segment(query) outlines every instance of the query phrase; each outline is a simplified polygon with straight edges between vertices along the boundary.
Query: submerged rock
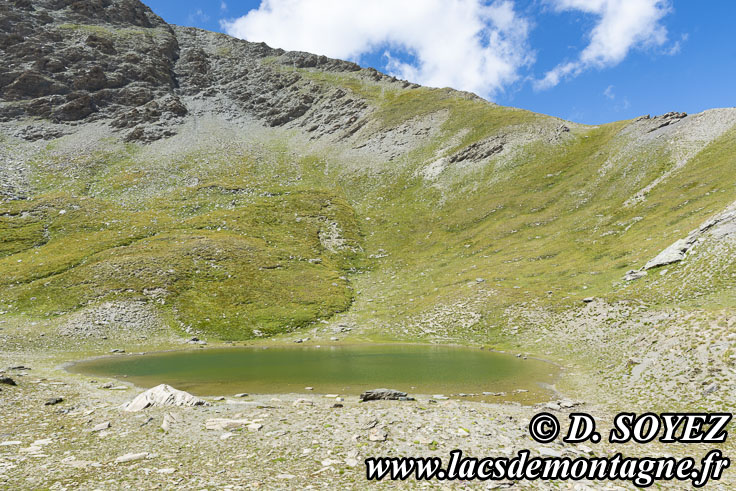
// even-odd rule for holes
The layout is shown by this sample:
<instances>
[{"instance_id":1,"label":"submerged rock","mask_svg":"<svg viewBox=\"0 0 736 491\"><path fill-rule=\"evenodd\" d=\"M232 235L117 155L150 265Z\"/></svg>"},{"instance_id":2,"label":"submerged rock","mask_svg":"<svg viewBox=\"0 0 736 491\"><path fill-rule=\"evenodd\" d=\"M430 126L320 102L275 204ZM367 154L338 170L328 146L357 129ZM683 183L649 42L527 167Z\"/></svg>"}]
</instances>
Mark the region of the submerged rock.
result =
<instances>
[{"instance_id":1,"label":"submerged rock","mask_svg":"<svg viewBox=\"0 0 736 491\"><path fill-rule=\"evenodd\" d=\"M207 402L192 395L186 392L178 390L166 384L161 384L140 394L131 401L123 406L123 410L130 412L140 411L149 407L182 406L200 406L209 405Z\"/></svg>"},{"instance_id":2,"label":"submerged rock","mask_svg":"<svg viewBox=\"0 0 736 491\"><path fill-rule=\"evenodd\" d=\"M360 394L360 400L364 402L374 400L401 400L403 397L403 400L408 400L407 393L396 390L390 389L380 388L382 389L375 389L366 391Z\"/></svg>"}]
</instances>

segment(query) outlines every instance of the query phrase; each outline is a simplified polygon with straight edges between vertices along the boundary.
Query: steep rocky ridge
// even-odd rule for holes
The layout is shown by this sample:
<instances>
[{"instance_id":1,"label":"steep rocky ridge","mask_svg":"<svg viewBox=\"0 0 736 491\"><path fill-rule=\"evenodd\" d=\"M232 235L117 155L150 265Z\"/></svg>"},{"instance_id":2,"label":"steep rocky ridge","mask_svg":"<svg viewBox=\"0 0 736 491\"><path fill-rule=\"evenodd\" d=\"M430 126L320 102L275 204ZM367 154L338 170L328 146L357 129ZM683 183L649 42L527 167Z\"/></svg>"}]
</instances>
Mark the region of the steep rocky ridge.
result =
<instances>
[{"instance_id":1,"label":"steep rocky ridge","mask_svg":"<svg viewBox=\"0 0 736 491\"><path fill-rule=\"evenodd\" d=\"M0 79L0 119L8 122L23 117L39 117L52 122L107 121L112 127L124 131L126 140L149 141L172 135L187 110L180 97L212 100L209 111L222 112L230 108L240 114L248 114L271 126L280 126L301 117L300 125L319 135L349 129L367 109L366 103L338 88L326 90L324 86L283 68L301 69L306 68L322 72L352 72L362 70L355 64L306 53L288 52L195 29L169 26L137 0L80 2L75 0L49 0L30 2L20 0L0 5L3 33L0 45L7 68ZM42 132L37 128L24 128L19 134L28 139L51 138L69 132L62 126ZM365 75L377 80L389 78L373 70L366 70Z\"/></svg>"},{"instance_id":2,"label":"steep rocky ridge","mask_svg":"<svg viewBox=\"0 0 736 491\"><path fill-rule=\"evenodd\" d=\"M0 20L3 34L1 44L6 67L0 82L0 92L3 102L0 118L6 121L24 116L39 117L53 121L90 121L104 117L114 117L127 107L142 106L170 117L182 116L185 111L170 94L176 85L173 67L179 48L172 29L140 2L133 0L117 2L102 0L87 2L72 0L20 1L5 2L0 7ZM44 134L30 133L29 138L39 138Z\"/></svg>"}]
</instances>

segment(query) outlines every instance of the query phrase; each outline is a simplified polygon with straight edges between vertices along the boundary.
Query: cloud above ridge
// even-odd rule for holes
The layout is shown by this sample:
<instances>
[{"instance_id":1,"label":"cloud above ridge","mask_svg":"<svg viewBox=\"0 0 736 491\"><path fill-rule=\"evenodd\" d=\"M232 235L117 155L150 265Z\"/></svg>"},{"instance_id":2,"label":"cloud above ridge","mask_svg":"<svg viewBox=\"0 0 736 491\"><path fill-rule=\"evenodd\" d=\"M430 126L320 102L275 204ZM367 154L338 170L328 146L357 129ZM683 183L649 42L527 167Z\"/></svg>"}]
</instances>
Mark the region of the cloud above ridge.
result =
<instances>
[{"instance_id":1,"label":"cloud above ridge","mask_svg":"<svg viewBox=\"0 0 736 491\"><path fill-rule=\"evenodd\" d=\"M535 56L527 44L531 23L516 11L513 1L456 0L452 2L441 0L340 0L263 0L259 7L236 19L220 22L228 34L251 41L263 41L274 47L312 52L338 58L360 61L361 57L378 51L384 53L387 70L392 75L425 85L437 87L447 86L476 93L489 99L521 78L520 70L533 62Z\"/></svg>"},{"instance_id":2,"label":"cloud above ridge","mask_svg":"<svg viewBox=\"0 0 736 491\"><path fill-rule=\"evenodd\" d=\"M549 89L586 71L613 67L625 60L632 51L665 47L659 53L673 55L679 51L680 41L667 49L668 33L662 21L672 11L671 0L542 0L555 14L591 17L595 22L582 33L588 43L573 59L563 60L538 79L531 73L536 54L529 42L532 28L549 28L535 25L533 8L518 9L515 0L338 0L261 0L259 7L238 18L221 20L223 30L233 36L256 42L265 42L273 47L311 52L371 65L395 76L428 86L449 87L474 92L488 99L497 98L521 82L528 83L536 90Z\"/></svg>"}]
</instances>

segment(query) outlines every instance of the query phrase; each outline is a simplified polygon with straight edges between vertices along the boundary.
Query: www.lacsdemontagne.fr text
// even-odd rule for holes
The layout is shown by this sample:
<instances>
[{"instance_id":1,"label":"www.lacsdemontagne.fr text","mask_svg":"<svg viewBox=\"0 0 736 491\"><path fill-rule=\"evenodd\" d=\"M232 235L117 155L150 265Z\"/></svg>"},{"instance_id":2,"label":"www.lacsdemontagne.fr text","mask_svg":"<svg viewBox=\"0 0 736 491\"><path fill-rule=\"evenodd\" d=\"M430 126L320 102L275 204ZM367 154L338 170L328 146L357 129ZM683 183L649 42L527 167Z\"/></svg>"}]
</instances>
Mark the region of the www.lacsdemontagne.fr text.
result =
<instances>
[{"instance_id":1,"label":"www.lacsdemontagne.fr text","mask_svg":"<svg viewBox=\"0 0 736 491\"><path fill-rule=\"evenodd\" d=\"M639 487L647 487L659 481L688 481L695 487L701 487L711 480L718 480L731 461L718 450L712 450L698 463L691 457L679 459L672 457L623 457L620 453L610 457L580 457L573 459L566 457L531 457L528 450L519 451L515 457L491 457L480 459L462 456L462 450L453 450L450 454L450 461L446 468L439 457L423 458L404 457L400 458L379 457L365 459L367 479L379 481L384 479L403 480L413 478L417 480L464 481L488 481L549 480L628 481Z\"/></svg>"}]
</instances>

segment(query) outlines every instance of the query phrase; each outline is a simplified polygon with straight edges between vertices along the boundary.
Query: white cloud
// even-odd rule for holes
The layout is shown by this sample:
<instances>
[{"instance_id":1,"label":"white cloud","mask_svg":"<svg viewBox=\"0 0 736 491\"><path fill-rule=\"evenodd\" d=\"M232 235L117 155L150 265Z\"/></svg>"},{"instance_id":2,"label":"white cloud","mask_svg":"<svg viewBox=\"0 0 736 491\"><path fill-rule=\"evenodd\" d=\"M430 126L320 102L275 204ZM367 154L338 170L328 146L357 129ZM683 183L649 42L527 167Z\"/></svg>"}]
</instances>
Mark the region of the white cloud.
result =
<instances>
[{"instance_id":1,"label":"white cloud","mask_svg":"<svg viewBox=\"0 0 736 491\"><path fill-rule=\"evenodd\" d=\"M667 42L667 29L659 22L670 11L669 0L549 0L557 11L574 10L597 16L598 22L589 34L590 42L580 54L577 60L560 64L546 74L543 79L535 81L535 89L545 89L557 85L562 79L578 75L586 69L613 66L621 62L632 49L661 46Z\"/></svg>"},{"instance_id":2,"label":"white cloud","mask_svg":"<svg viewBox=\"0 0 736 491\"><path fill-rule=\"evenodd\" d=\"M389 73L421 84L438 87L447 86L475 92L489 98L520 78L519 70L533 61L533 55L527 44L530 23L517 13L511 0L497 0L490 4L485 0L406 0L402 1L390 0L263 0L258 8L237 19L220 22L227 33L251 41L263 41L272 46L290 50L301 50L334 57L359 61L361 56L381 50L385 51ZM405 55L399 58L391 53L410 53L412 61L407 63Z\"/></svg>"},{"instance_id":3,"label":"white cloud","mask_svg":"<svg viewBox=\"0 0 736 491\"><path fill-rule=\"evenodd\" d=\"M681 35L680 41L678 40L667 50L667 54L673 56L679 54L681 50L683 44L689 39L689 33L685 33Z\"/></svg>"},{"instance_id":4,"label":"white cloud","mask_svg":"<svg viewBox=\"0 0 736 491\"><path fill-rule=\"evenodd\" d=\"M610 85L604 90L603 94L605 97L611 100L615 99L615 93L613 92L614 86Z\"/></svg>"},{"instance_id":5,"label":"white cloud","mask_svg":"<svg viewBox=\"0 0 736 491\"><path fill-rule=\"evenodd\" d=\"M221 1L220 8L221 11L227 11L228 7L226 2L225 1Z\"/></svg>"},{"instance_id":6,"label":"white cloud","mask_svg":"<svg viewBox=\"0 0 736 491\"><path fill-rule=\"evenodd\" d=\"M200 9L199 9L194 12L190 12L188 16L188 23L191 25L196 25L199 23L205 23L209 21L210 17Z\"/></svg>"}]
</instances>

